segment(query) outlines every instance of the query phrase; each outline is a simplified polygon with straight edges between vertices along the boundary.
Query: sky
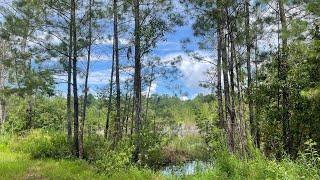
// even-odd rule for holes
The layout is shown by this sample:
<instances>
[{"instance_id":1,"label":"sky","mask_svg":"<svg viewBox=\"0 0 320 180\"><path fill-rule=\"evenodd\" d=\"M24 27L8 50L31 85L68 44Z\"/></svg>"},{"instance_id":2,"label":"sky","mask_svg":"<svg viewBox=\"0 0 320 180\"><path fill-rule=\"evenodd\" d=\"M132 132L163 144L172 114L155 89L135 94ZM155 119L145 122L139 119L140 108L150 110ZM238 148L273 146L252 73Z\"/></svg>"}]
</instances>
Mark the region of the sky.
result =
<instances>
[{"instance_id":1,"label":"sky","mask_svg":"<svg viewBox=\"0 0 320 180\"><path fill-rule=\"evenodd\" d=\"M174 32L165 34L165 41L158 42L157 47L153 49L152 56L161 58L164 61L172 59L180 56L182 60L177 67L181 74L182 75L172 80L167 80L163 78L158 78L152 83L151 90L151 94L161 94L176 95L184 100L191 99L200 93L207 94L212 91L201 87L198 85L207 78L206 72L211 66L212 64L196 62L189 56L185 52L182 47L181 41L187 38L192 41L188 44L188 48L194 50L202 55L208 55L208 53L204 53L197 48L197 40L193 35L190 19L185 19L185 22L190 22L183 26L175 27ZM112 40L106 38L96 42L92 49L91 63L89 77L89 92L93 94L97 94L101 88L107 87L109 83L111 71L112 55ZM54 75L57 82L56 89L57 94L65 95L66 93L67 86L65 82L67 78L66 74ZM80 59L78 66L80 70L84 70L86 66L86 58L84 57ZM84 83L84 79L83 75L79 75L79 79L78 81L81 89ZM3 0L0 4L2 6L7 6L13 0ZM122 72L120 80L125 80L129 75ZM127 44L128 40L124 38L120 38L120 44ZM177 4L177 11L181 11L181 6ZM52 59L48 64L56 61L56 59ZM0 22L4 19L0 14ZM121 62L125 61L125 58L120 58ZM59 40L55 39L52 39L53 42ZM43 37L46 35L38 35Z\"/></svg>"},{"instance_id":2,"label":"sky","mask_svg":"<svg viewBox=\"0 0 320 180\"><path fill-rule=\"evenodd\" d=\"M152 50L152 57L157 56L163 61L169 60L180 56L182 60L177 67L181 74L181 76L177 77L172 80L168 80L160 77L153 82L151 88L151 94L161 94L176 95L184 100L195 98L199 93L206 94L212 92L212 89L207 89L199 86L200 82L208 80L208 74L206 73L209 69L213 72L212 68L215 61L215 50L208 51L200 50L197 44L201 39L194 37L192 27L192 19L186 18L184 22L189 22L184 25L185 26L175 27L174 32L168 33L165 36L165 41L161 41L157 43L157 47ZM89 92L96 95L101 89L107 87L110 79L112 58L112 40L108 38L96 40L92 50L92 62L90 67L89 80ZM270 49L269 44L276 44L277 37L273 33L277 27L271 25L263 28L270 33L270 34L259 41L259 49ZM181 41L186 39L190 39L190 43L188 43L188 48L198 53L212 63L204 62L200 62L196 61L186 53L182 47ZM63 82L56 85L57 94L66 95L67 84L65 82L67 78L65 73L62 75L56 75L55 78L57 82ZM86 58L84 57L79 59L78 67L83 71L86 67ZM262 16L268 16L273 13L273 8L268 7L264 12L260 12ZM129 40L123 37L120 37L120 45L124 45L128 44ZM80 73L79 78L79 82L80 88L83 87L84 81L84 77ZM122 82L128 78L128 74L121 72L121 78ZM5 0L0 3L1 7L12 0ZM126 57L121 56L120 60L122 63L126 61ZM106 31L112 32L109 28ZM177 7L178 12L180 8L182 7ZM51 59L52 62L57 60ZM144 88L143 93L147 90ZM2 18L0 14L0 22ZM188 14L186 17L190 17ZM103 31L102 34L106 34Z\"/></svg>"},{"instance_id":3,"label":"sky","mask_svg":"<svg viewBox=\"0 0 320 180\"><path fill-rule=\"evenodd\" d=\"M199 86L200 82L207 79L207 75L206 73L211 66L211 64L207 63L198 62L192 59L185 51L182 47L181 41L187 38L191 39L191 43L187 46L189 47L202 55L207 53L198 50L196 38L193 35L191 24L190 23L180 27L176 27L174 32L165 35L165 41L160 41L157 46L152 52L152 56L160 57L163 62L180 56L182 60L177 66L178 69L181 75L174 79L168 80L160 77L153 82L150 89L152 94L158 94L162 95L167 94L173 96L175 95L179 97L183 100L187 100L196 97L199 93L206 94L211 93L211 90ZM93 46L92 61L90 68L89 79L89 93L96 94L103 88L108 87L111 73L112 53L112 40L101 40ZM61 94L65 94L67 88L65 83L57 84L57 92ZM79 69L85 69L86 65L86 61L84 57L83 59L79 61ZM128 74L120 72L120 79L124 81L128 76ZM56 76L58 81L66 81L66 76ZM81 76L79 76L79 83L82 87L85 79ZM126 44L128 40L120 39L120 44ZM127 60L123 56L120 60L120 63ZM143 89L143 93L147 90Z\"/></svg>"}]
</instances>

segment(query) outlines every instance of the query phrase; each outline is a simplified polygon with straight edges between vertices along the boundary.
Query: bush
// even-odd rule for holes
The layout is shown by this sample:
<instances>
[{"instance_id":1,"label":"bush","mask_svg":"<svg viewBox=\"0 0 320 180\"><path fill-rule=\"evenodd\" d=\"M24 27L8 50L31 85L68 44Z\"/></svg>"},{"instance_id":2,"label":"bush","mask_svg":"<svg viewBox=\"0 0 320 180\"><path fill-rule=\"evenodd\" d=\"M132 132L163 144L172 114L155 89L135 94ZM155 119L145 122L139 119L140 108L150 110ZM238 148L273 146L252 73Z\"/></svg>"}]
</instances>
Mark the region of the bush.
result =
<instances>
[{"instance_id":1,"label":"bush","mask_svg":"<svg viewBox=\"0 0 320 180\"><path fill-rule=\"evenodd\" d=\"M284 159L279 162L275 160L271 160L264 157L261 153L256 155L250 159L241 159L235 155L231 155L226 151L224 152L220 152L216 159L213 171L200 174L196 174L195 177L199 177L201 179L319 179L320 177L316 170L316 167L309 167L301 163L288 159Z\"/></svg>"},{"instance_id":2,"label":"bush","mask_svg":"<svg viewBox=\"0 0 320 180\"><path fill-rule=\"evenodd\" d=\"M132 158L133 146L128 142L130 141L123 140L113 149L112 150L112 146L104 150L101 149L96 155L96 159L95 164L101 173L108 174L106 175L111 175L120 172L121 170L125 170L130 164L131 156Z\"/></svg>"},{"instance_id":3,"label":"bush","mask_svg":"<svg viewBox=\"0 0 320 180\"><path fill-rule=\"evenodd\" d=\"M86 136L84 138L84 158L90 162L94 162L93 163L98 160L102 158L101 157L109 151L111 143L107 141L106 140L103 136L97 135L91 135L90 137Z\"/></svg>"},{"instance_id":4,"label":"bush","mask_svg":"<svg viewBox=\"0 0 320 180\"><path fill-rule=\"evenodd\" d=\"M65 137L64 133L52 132L48 132L41 130L32 130L25 135L25 137L20 137L14 138L10 144L11 148L16 151L21 151L25 153L29 153L33 158L70 158L72 155L68 144Z\"/></svg>"}]
</instances>

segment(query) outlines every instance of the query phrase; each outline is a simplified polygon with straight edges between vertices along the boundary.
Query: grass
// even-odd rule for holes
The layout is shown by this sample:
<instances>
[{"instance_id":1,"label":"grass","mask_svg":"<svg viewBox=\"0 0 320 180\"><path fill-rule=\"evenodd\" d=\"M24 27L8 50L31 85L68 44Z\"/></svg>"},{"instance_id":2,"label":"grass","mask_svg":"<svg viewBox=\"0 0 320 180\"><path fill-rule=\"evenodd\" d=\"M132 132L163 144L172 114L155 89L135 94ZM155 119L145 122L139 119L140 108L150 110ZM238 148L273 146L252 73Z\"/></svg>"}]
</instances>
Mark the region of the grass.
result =
<instances>
[{"instance_id":1,"label":"grass","mask_svg":"<svg viewBox=\"0 0 320 180\"><path fill-rule=\"evenodd\" d=\"M91 166L86 163L82 161L62 160L53 160L49 159L37 160L30 159L30 156L27 154L10 152L10 151L2 148L0 154L0 171L1 179L37 179L103 179L103 176L98 174Z\"/></svg>"},{"instance_id":2,"label":"grass","mask_svg":"<svg viewBox=\"0 0 320 180\"><path fill-rule=\"evenodd\" d=\"M203 140L200 136L188 135L187 136L179 137L174 137L172 140L165 149L165 154L166 158L170 160L170 162L175 163L182 163L187 161L200 160L204 160L208 158L208 153L207 149Z\"/></svg>"},{"instance_id":3,"label":"grass","mask_svg":"<svg viewBox=\"0 0 320 180\"><path fill-rule=\"evenodd\" d=\"M254 158L248 159L242 159L223 151L217 155L213 165L202 171L197 171L194 175L178 176L162 176L159 172L155 172L149 169L134 167L136 166L129 166L125 169L114 173L98 171L95 166L83 160L65 159L50 159L46 158L40 159L36 159L32 158L31 154L13 151L9 148L10 144L9 138L0 137L0 179L6 180L17 179L57 179L68 180L77 179L81 180L90 179L133 180L156 179L154 180L171 179L236 179L253 179L251 180L260 179L320 179L320 172L318 164L307 164L311 161L302 162L285 159L279 162L274 160L270 160L264 157L261 153L257 153ZM200 152L202 146L199 144L200 138L188 136L181 139L177 138L170 144L171 148L178 149L178 151L184 150L190 155L203 155L203 152ZM108 176L105 174L113 174Z\"/></svg>"},{"instance_id":4,"label":"grass","mask_svg":"<svg viewBox=\"0 0 320 180\"><path fill-rule=\"evenodd\" d=\"M164 179L164 178L150 170L139 169L134 167L128 168L126 171L109 176L104 175L103 173L99 173L95 168L84 161L72 160L64 160L42 159L31 159L29 154L11 152L10 150L2 146L0 149L0 173L1 179L5 180L20 179L49 179L70 180L75 179L79 180L96 179L106 179L117 180L128 179L132 180L155 179Z\"/></svg>"}]
</instances>

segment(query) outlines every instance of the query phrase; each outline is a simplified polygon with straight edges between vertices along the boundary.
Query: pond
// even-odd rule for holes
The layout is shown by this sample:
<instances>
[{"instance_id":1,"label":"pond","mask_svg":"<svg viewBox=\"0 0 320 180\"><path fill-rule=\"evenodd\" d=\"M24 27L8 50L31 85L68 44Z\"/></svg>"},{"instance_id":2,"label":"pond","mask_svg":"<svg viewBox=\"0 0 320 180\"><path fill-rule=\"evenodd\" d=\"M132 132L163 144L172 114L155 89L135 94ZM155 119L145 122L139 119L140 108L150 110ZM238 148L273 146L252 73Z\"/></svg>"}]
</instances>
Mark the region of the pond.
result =
<instances>
[{"instance_id":1,"label":"pond","mask_svg":"<svg viewBox=\"0 0 320 180\"><path fill-rule=\"evenodd\" d=\"M213 162L194 161L189 161L191 162L187 162L181 165L170 165L165 167L161 170L161 174L162 174L166 176L174 175L175 176L192 175L198 172L202 172L207 170L213 167Z\"/></svg>"}]
</instances>

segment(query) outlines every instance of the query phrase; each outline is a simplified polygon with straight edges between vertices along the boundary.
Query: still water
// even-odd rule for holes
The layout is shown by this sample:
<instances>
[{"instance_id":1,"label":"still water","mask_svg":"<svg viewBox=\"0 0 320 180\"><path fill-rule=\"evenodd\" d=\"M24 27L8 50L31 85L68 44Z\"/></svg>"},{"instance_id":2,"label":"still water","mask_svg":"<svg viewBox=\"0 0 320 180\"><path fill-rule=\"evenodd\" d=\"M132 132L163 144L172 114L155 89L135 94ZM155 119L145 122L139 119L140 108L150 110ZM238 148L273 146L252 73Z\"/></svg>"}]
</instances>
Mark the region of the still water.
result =
<instances>
[{"instance_id":1,"label":"still water","mask_svg":"<svg viewBox=\"0 0 320 180\"><path fill-rule=\"evenodd\" d=\"M211 168L212 166L213 168L213 164L212 162L194 161L189 161L191 162L187 162L181 165L173 165L167 166L162 169L161 173L166 176L174 175L175 176L192 175L198 172L202 172Z\"/></svg>"}]
</instances>

